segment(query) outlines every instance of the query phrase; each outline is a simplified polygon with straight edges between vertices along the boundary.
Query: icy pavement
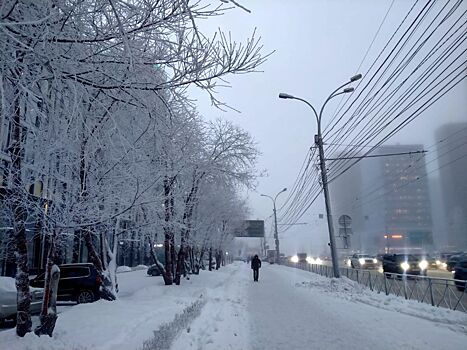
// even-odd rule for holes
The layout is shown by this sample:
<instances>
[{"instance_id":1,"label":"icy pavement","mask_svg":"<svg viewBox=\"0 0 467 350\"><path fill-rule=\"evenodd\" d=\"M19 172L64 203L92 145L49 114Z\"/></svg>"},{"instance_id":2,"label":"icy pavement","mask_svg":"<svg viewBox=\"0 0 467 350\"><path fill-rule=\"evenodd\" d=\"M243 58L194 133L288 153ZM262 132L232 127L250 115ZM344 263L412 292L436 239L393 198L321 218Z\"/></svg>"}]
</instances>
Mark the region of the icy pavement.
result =
<instances>
[{"instance_id":1,"label":"icy pavement","mask_svg":"<svg viewBox=\"0 0 467 350\"><path fill-rule=\"evenodd\" d=\"M321 349L372 349L465 349L467 342L467 317L464 313L441 309L436 309L426 305L404 300L391 300L383 295L374 295L348 280L335 281L303 271L280 266L264 264L261 270L259 283L253 283L250 270L246 264L240 266L226 286L225 294L218 293L213 302L209 303L201 315L173 346L172 350L193 349L242 349L246 350Z\"/></svg>"}]
</instances>

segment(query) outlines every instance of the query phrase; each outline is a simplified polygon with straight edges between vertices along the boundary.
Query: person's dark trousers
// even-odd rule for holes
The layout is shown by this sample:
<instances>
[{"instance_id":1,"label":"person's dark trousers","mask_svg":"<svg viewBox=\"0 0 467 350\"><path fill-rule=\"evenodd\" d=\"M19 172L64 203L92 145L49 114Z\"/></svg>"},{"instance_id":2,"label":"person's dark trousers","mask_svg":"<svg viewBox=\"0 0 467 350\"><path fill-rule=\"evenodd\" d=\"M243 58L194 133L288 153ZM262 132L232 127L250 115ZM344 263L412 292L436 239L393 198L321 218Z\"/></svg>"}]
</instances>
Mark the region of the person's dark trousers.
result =
<instances>
[{"instance_id":1,"label":"person's dark trousers","mask_svg":"<svg viewBox=\"0 0 467 350\"><path fill-rule=\"evenodd\" d=\"M254 281L258 281L259 275L259 269L253 269L253 275Z\"/></svg>"}]
</instances>

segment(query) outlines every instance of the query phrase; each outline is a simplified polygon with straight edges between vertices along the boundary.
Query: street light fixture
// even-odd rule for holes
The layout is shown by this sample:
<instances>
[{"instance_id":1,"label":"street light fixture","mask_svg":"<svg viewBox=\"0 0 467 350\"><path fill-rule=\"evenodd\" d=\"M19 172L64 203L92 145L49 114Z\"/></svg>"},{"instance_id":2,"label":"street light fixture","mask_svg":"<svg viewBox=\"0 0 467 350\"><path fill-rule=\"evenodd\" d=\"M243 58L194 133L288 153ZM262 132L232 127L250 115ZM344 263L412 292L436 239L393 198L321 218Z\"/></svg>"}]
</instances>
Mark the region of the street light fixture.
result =
<instances>
[{"instance_id":1,"label":"street light fixture","mask_svg":"<svg viewBox=\"0 0 467 350\"><path fill-rule=\"evenodd\" d=\"M304 99L285 93L280 93L278 98L287 99L295 99L304 102L312 109L317 121L318 132L315 136L315 142L319 149L320 165L323 188L327 216L329 235L332 260L334 276L338 278L340 277L339 266L335 241L334 228L332 218L332 213L330 201L327 176L321 127L322 114L327 103L333 98L342 94L354 92L354 87L345 87L349 84L362 78L361 73L353 76L346 82L333 91L325 101L320 110L319 115L313 105Z\"/></svg>"},{"instance_id":2,"label":"street light fixture","mask_svg":"<svg viewBox=\"0 0 467 350\"><path fill-rule=\"evenodd\" d=\"M276 206L276 200L279 195L284 192L288 190L285 187L284 189L277 193L275 197L274 198L268 195L262 194L259 195L265 197L272 199L271 200L273 201L273 205L274 223L275 231L274 235L275 241L276 259L276 263L280 263L280 255L279 244L277 223Z\"/></svg>"}]
</instances>

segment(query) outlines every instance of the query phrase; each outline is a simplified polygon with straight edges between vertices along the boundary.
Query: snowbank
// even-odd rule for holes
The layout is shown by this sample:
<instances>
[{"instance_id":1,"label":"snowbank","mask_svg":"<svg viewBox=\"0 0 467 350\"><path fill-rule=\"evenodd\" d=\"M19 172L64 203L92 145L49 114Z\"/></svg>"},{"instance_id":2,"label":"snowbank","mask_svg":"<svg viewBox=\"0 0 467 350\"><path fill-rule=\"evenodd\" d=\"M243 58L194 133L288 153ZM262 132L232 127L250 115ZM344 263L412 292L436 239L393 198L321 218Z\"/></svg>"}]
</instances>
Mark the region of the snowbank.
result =
<instances>
[{"instance_id":1,"label":"snowbank","mask_svg":"<svg viewBox=\"0 0 467 350\"><path fill-rule=\"evenodd\" d=\"M146 275L145 269L121 274L118 279L120 288L119 299L112 302L101 300L91 304L81 304L63 309L58 318L53 338L45 337L38 337L32 333L27 334L23 339L17 337L14 329L7 330L0 333L0 349L30 350L95 350L123 350L142 349L144 343L154 338L154 331L160 330L163 325L172 322L177 314L180 314L202 296L208 295L208 290L222 286L232 273L230 266L215 272L203 271L189 280L182 280L182 286L164 286L163 279Z\"/></svg>"},{"instance_id":2,"label":"snowbank","mask_svg":"<svg viewBox=\"0 0 467 350\"><path fill-rule=\"evenodd\" d=\"M138 265L132 268L133 271L143 270L147 270L148 268L148 266L144 265Z\"/></svg>"},{"instance_id":3,"label":"snowbank","mask_svg":"<svg viewBox=\"0 0 467 350\"><path fill-rule=\"evenodd\" d=\"M117 269L117 273L130 272L132 271L132 268L127 266L118 266Z\"/></svg>"},{"instance_id":4,"label":"snowbank","mask_svg":"<svg viewBox=\"0 0 467 350\"><path fill-rule=\"evenodd\" d=\"M14 292L16 293L15 279L11 277L0 276L0 293L3 292Z\"/></svg>"},{"instance_id":5,"label":"snowbank","mask_svg":"<svg viewBox=\"0 0 467 350\"><path fill-rule=\"evenodd\" d=\"M352 302L367 304L382 309L401 313L443 324L458 331L467 332L467 314L460 311L455 311L439 307L434 307L425 303L418 302L414 300L406 300L391 294L387 296L385 294L377 293L356 282L345 277L339 279L329 278L316 274L298 269L294 269L294 274L298 274L304 280L295 284L295 287L302 288L314 293L319 292L334 297ZM288 267L280 266L281 269L289 269Z\"/></svg>"}]
</instances>

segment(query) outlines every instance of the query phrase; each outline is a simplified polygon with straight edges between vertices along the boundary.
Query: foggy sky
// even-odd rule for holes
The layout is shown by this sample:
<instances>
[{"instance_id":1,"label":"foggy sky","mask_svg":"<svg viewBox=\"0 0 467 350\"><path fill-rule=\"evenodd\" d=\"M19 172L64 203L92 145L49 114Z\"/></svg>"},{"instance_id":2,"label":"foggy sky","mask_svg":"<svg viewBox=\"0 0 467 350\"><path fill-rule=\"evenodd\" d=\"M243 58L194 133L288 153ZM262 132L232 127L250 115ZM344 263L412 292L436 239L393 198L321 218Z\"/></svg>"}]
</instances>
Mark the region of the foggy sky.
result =
<instances>
[{"instance_id":1,"label":"foggy sky","mask_svg":"<svg viewBox=\"0 0 467 350\"><path fill-rule=\"evenodd\" d=\"M262 154L259 160L258 169L267 171L268 176L260 178L256 192L248 193L253 219L265 219L272 214L272 202L266 198L260 197L259 192L273 196L284 187L291 189L307 151L312 144L317 124L308 107L298 101L280 100L276 97L280 91L305 98L318 108L331 91L355 74L380 24L392 1L354 0L317 1L297 0L288 1L274 0L265 1L240 0L241 4L251 10L251 14L237 9L221 17L201 23L202 31L212 32L219 28L225 31L231 31L233 38L243 42L257 27L257 35L261 36L265 53L276 51L261 68L264 72L230 77L231 88L219 89L219 98L241 112L241 114L231 111L224 113L211 106L208 98L204 93L194 89L190 89L190 97L197 99L198 110L205 118L212 119L220 117L234 121L252 134ZM429 145L435 143L434 130L444 123L467 120L467 84L465 81L394 137L387 143L418 143ZM319 213L324 213L324 199L320 198L300 221L310 223L306 226L297 226L280 235L282 251L289 255L304 247L311 252L323 250L327 241L327 228L325 220L317 218ZM360 71L364 73L395 29L413 2L405 0L396 0ZM337 98L326 108L323 119L323 125L327 125L339 102ZM271 219L266 222L266 236L270 236ZM278 208L285 199L288 193L283 193L278 201ZM268 238L269 245L273 247L273 238Z\"/></svg>"}]
</instances>

